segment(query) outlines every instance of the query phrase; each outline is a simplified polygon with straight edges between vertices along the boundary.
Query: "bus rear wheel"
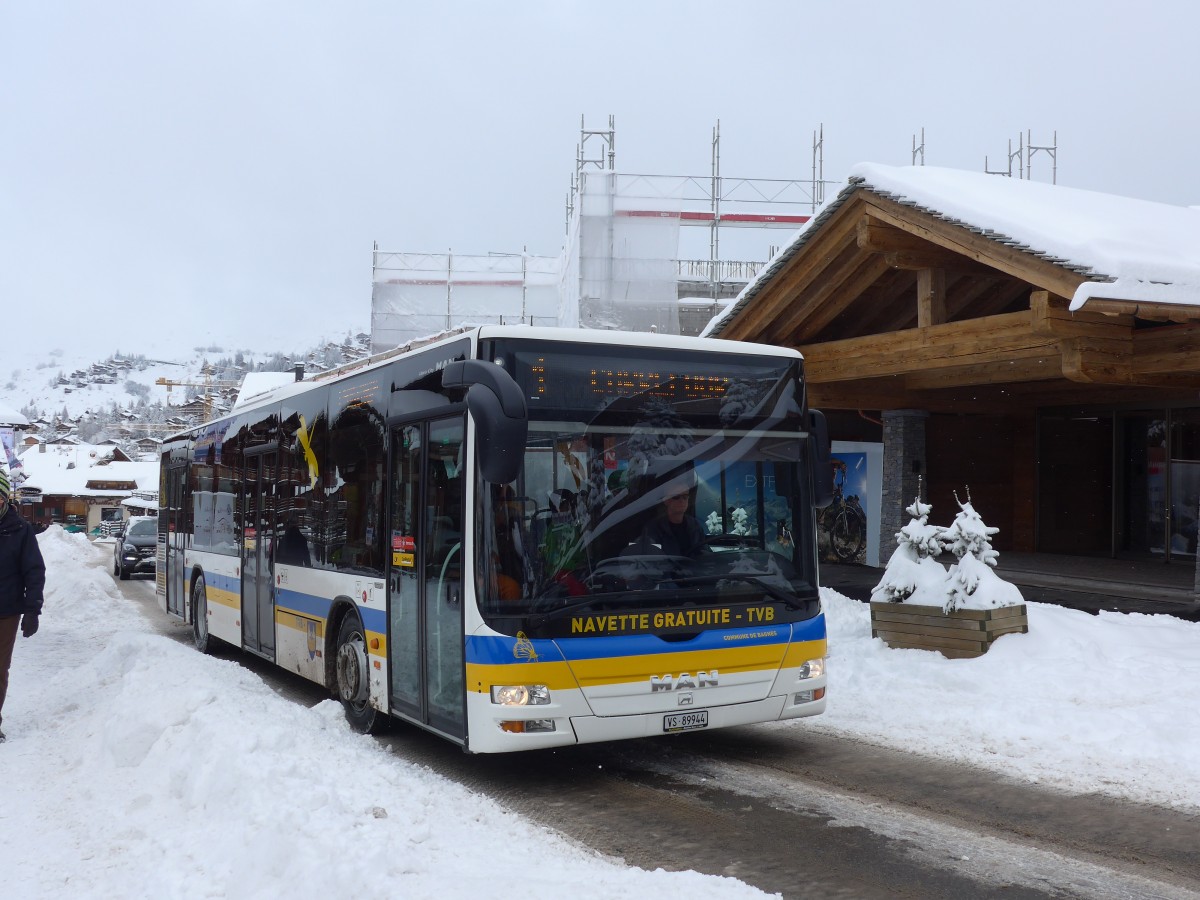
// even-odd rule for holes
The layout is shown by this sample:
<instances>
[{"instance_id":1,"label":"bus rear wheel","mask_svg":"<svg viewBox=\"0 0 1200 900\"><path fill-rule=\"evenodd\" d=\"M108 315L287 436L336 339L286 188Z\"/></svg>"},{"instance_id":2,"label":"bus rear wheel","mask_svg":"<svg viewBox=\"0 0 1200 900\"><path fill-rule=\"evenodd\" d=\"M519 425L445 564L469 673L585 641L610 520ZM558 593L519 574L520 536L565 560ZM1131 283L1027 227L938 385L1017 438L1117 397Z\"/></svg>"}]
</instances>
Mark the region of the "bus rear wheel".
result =
<instances>
[{"instance_id":1,"label":"bus rear wheel","mask_svg":"<svg viewBox=\"0 0 1200 900\"><path fill-rule=\"evenodd\" d=\"M193 582L191 597L191 612L194 647L203 654L211 653L216 640L211 637L208 628L208 618L207 599L205 581L202 574L198 574Z\"/></svg>"},{"instance_id":2,"label":"bus rear wheel","mask_svg":"<svg viewBox=\"0 0 1200 900\"><path fill-rule=\"evenodd\" d=\"M369 662L367 658L365 632L357 615L352 613L344 617L339 628L335 660L337 697L342 703L347 720L354 730L363 734L372 734L381 731L384 726L386 717L370 705Z\"/></svg>"}]
</instances>

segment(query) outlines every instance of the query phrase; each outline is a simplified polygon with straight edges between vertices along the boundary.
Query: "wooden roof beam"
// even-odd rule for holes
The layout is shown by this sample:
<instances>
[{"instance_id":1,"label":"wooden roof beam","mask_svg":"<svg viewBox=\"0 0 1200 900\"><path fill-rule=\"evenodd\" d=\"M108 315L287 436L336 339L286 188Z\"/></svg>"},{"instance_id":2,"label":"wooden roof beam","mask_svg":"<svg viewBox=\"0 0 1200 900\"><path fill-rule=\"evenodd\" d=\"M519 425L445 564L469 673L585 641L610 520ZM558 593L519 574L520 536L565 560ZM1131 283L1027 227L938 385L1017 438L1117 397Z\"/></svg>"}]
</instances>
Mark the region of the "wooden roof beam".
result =
<instances>
[{"instance_id":1,"label":"wooden roof beam","mask_svg":"<svg viewBox=\"0 0 1200 900\"><path fill-rule=\"evenodd\" d=\"M1178 304L1145 302L1129 300L1097 299L1087 300L1080 312L1119 315L1131 315L1137 318L1152 321L1183 323L1200 321L1200 307Z\"/></svg>"},{"instance_id":2,"label":"wooden roof beam","mask_svg":"<svg viewBox=\"0 0 1200 900\"><path fill-rule=\"evenodd\" d=\"M905 383L909 390L917 391L934 390L945 388L1056 380L1062 377L1062 358L1055 352L1047 352L1046 348L1029 348L1025 350L1008 354L1005 363L982 362L929 372L918 372L906 376Z\"/></svg>"},{"instance_id":3,"label":"wooden roof beam","mask_svg":"<svg viewBox=\"0 0 1200 900\"><path fill-rule=\"evenodd\" d=\"M882 259L875 256L863 256L855 252L851 257L842 261L837 269L822 278L819 287L806 293L802 302L797 302L776 320L775 336L794 344L811 340L846 310L849 304L889 269Z\"/></svg>"},{"instance_id":4,"label":"wooden roof beam","mask_svg":"<svg viewBox=\"0 0 1200 900\"><path fill-rule=\"evenodd\" d=\"M928 239L913 235L906 231L869 214L862 214L856 221L856 241L859 248L870 253L907 252L919 253L939 248L937 244L932 244Z\"/></svg>"},{"instance_id":5,"label":"wooden roof beam","mask_svg":"<svg viewBox=\"0 0 1200 900\"><path fill-rule=\"evenodd\" d=\"M811 407L823 409L888 409L912 407L911 395L907 393L903 378L875 379L865 382L853 383L815 384L809 383L806 387L807 400Z\"/></svg>"},{"instance_id":6,"label":"wooden roof beam","mask_svg":"<svg viewBox=\"0 0 1200 900\"><path fill-rule=\"evenodd\" d=\"M1132 331L1132 368L1135 377L1173 373L1200 373L1200 323Z\"/></svg>"},{"instance_id":7,"label":"wooden roof beam","mask_svg":"<svg viewBox=\"0 0 1200 900\"><path fill-rule=\"evenodd\" d=\"M800 318L814 306L811 299L804 291L818 279L824 279L830 266L842 264L848 252L855 255L855 216L841 217L835 214L812 238L802 251L793 256L723 330L721 337L739 340L780 340L798 327ZM784 317L790 320L785 328L781 322Z\"/></svg>"},{"instance_id":8,"label":"wooden roof beam","mask_svg":"<svg viewBox=\"0 0 1200 900\"><path fill-rule=\"evenodd\" d=\"M1029 253L1006 245L955 223L932 217L920 210L909 207L867 190L866 213L883 224L889 225L981 264L1062 296L1072 296L1079 284L1086 280L1082 275Z\"/></svg>"},{"instance_id":9,"label":"wooden roof beam","mask_svg":"<svg viewBox=\"0 0 1200 900\"><path fill-rule=\"evenodd\" d=\"M867 214L860 217L856 226L856 239L858 247L866 252L883 254L889 265L895 268L918 270L926 268L940 268L953 272L978 273L993 271L990 267L933 243L925 238L916 236Z\"/></svg>"},{"instance_id":10,"label":"wooden roof beam","mask_svg":"<svg viewBox=\"0 0 1200 900\"><path fill-rule=\"evenodd\" d=\"M921 371L933 371L972 365L1002 365L1017 356L1059 356L1055 339L1033 335L1030 326L1030 314L1026 311L890 333L802 346L807 378L814 382L838 381L889 375L906 375Z\"/></svg>"},{"instance_id":11,"label":"wooden roof beam","mask_svg":"<svg viewBox=\"0 0 1200 900\"><path fill-rule=\"evenodd\" d=\"M930 250L926 251L892 251L881 254L891 267L901 269L918 270L926 268L939 268L950 272L968 274L983 274L997 271L992 268L972 261L962 256L949 251Z\"/></svg>"},{"instance_id":12,"label":"wooden roof beam","mask_svg":"<svg viewBox=\"0 0 1200 900\"><path fill-rule=\"evenodd\" d=\"M1044 290L1031 292L1030 307L1033 314L1033 330L1038 334L1068 337L1090 336L1101 338L1127 337L1132 334L1134 321L1131 315L1107 315L1082 311L1074 313L1069 311L1067 298L1057 297Z\"/></svg>"},{"instance_id":13,"label":"wooden roof beam","mask_svg":"<svg viewBox=\"0 0 1200 900\"><path fill-rule=\"evenodd\" d=\"M1060 342L1062 357L1062 373L1069 381L1099 384L1133 384L1130 348L1133 342L1126 340L1124 353L1112 348L1097 348L1092 341L1086 338L1068 338Z\"/></svg>"}]
</instances>

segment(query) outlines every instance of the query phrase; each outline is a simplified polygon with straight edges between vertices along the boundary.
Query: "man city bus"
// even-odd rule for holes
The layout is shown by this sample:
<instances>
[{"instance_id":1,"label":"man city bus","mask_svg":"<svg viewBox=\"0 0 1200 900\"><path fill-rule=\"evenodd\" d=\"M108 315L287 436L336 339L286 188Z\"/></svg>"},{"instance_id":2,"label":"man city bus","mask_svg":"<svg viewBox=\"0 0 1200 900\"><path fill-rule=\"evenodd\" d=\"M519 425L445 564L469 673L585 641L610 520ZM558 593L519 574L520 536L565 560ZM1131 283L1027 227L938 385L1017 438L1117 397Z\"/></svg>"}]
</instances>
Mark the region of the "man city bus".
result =
<instances>
[{"instance_id":1,"label":"man city bus","mask_svg":"<svg viewBox=\"0 0 1200 900\"><path fill-rule=\"evenodd\" d=\"M801 356L793 350L718 340L584 330L484 326L248 398L229 415L174 436L163 446L158 593L164 610L190 624L199 650L224 641L322 684L340 699L354 728L369 733L393 718L433 731L472 752L502 752L699 730L809 716L825 710L826 625L819 598L814 510L831 498L829 440L822 415L806 408Z\"/></svg>"}]
</instances>

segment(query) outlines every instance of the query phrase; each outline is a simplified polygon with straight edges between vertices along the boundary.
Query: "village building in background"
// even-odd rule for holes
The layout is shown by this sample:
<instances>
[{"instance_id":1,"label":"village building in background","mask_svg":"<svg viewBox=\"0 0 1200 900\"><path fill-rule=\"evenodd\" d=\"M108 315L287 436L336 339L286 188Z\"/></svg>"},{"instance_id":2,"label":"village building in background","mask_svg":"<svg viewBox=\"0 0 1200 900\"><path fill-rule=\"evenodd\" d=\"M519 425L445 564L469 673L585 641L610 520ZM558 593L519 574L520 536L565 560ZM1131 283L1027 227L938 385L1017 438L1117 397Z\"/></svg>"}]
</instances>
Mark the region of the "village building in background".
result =
<instances>
[{"instance_id":1,"label":"village building in background","mask_svg":"<svg viewBox=\"0 0 1200 900\"><path fill-rule=\"evenodd\" d=\"M39 528L54 524L93 535L112 533L132 515L156 515L158 507L159 460L133 460L115 444L89 444L70 439L59 439L26 449L18 459L24 478L15 493L22 516Z\"/></svg>"}]
</instances>

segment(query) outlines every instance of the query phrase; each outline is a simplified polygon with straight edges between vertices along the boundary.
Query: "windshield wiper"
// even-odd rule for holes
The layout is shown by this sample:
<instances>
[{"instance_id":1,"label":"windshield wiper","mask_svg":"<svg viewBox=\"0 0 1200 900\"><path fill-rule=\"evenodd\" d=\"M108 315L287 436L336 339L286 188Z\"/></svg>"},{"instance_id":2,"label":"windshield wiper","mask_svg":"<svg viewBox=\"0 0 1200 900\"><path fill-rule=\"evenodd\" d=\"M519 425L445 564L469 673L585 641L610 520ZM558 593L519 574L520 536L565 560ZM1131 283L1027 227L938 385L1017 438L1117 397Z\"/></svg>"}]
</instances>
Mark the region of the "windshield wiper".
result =
<instances>
[{"instance_id":1,"label":"windshield wiper","mask_svg":"<svg viewBox=\"0 0 1200 900\"><path fill-rule=\"evenodd\" d=\"M567 604L539 614L531 614L528 619L531 628L537 628L566 614L597 604L609 603L618 597L623 596L628 592L611 592L607 593L593 594L581 599L575 600Z\"/></svg>"},{"instance_id":2,"label":"windshield wiper","mask_svg":"<svg viewBox=\"0 0 1200 900\"><path fill-rule=\"evenodd\" d=\"M709 584L728 579L753 583L759 587L772 599L782 603L792 610L803 610L806 603L794 594L787 592L765 580L759 575L740 573L723 573L711 575L694 576L672 579L674 584Z\"/></svg>"}]
</instances>

